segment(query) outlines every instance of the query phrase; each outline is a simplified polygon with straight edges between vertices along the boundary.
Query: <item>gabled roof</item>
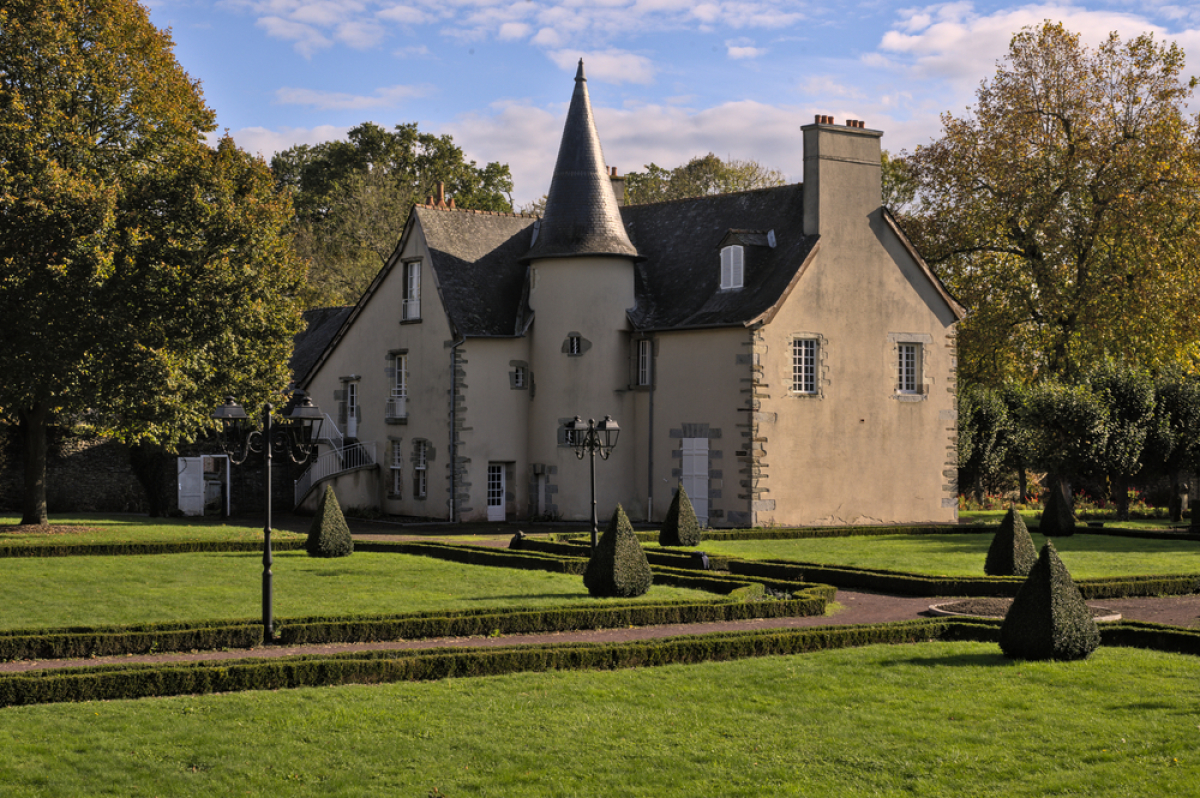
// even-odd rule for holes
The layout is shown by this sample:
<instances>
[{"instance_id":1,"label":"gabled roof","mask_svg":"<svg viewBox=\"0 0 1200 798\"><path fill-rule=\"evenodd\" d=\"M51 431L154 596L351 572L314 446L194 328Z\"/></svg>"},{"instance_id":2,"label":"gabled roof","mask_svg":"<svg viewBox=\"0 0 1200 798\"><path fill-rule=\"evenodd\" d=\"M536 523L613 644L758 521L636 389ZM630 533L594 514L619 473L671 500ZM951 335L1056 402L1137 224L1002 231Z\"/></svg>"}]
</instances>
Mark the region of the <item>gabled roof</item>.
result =
<instances>
[{"instance_id":1,"label":"gabled roof","mask_svg":"<svg viewBox=\"0 0 1200 798\"><path fill-rule=\"evenodd\" d=\"M759 317L778 301L817 242L817 237L803 234L803 185L794 185L621 208L632 241L646 260L637 266L637 307L629 316L636 329L655 330L741 325ZM720 290L719 248L731 235L746 244L743 288ZM767 246L766 231L775 232L776 247Z\"/></svg>"},{"instance_id":2,"label":"gabled roof","mask_svg":"<svg viewBox=\"0 0 1200 798\"><path fill-rule=\"evenodd\" d=\"M312 367L332 340L350 314L354 306L341 306L306 310L303 314L305 328L295 335L293 341L293 353L289 363L294 380L304 377Z\"/></svg>"},{"instance_id":3,"label":"gabled roof","mask_svg":"<svg viewBox=\"0 0 1200 798\"><path fill-rule=\"evenodd\" d=\"M638 254L621 222L621 216L596 130L581 59L546 204L545 216L537 237L524 259L602 256L636 258Z\"/></svg>"},{"instance_id":4,"label":"gabled roof","mask_svg":"<svg viewBox=\"0 0 1200 798\"><path fill-rule=\"evenodd\" d=\"M443 210L419 206L414 211L425 237L438 289L452 326L459 335L474 337L485 336L511 336L520 334L525 326L522 322L526 309L523 291L527 268L520 259L529 249L535 217L484 213L460 210Z\"/></svg>"}]
</instances>

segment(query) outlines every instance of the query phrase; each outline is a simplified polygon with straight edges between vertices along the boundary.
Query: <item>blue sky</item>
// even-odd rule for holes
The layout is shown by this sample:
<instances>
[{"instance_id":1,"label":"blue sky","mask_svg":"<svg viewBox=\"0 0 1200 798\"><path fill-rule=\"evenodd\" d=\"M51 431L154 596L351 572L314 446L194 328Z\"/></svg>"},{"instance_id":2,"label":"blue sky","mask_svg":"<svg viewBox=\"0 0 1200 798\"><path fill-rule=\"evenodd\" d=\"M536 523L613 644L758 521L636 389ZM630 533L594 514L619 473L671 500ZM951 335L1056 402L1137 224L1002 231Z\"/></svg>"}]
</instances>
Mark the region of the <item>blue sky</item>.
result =
<instances>
[{"instance_id":1,"label":"blue sky","mask_svg":"<svg viewBox=\"0 0 1200 798\"><path fill-rule=\"evenodd\" d=\"M903 6L878 0L837 4L804 0L177 0L148 0L152 22L172 28L178 61L202 86L209 105L243 148L266 156L295 144L340 138L354 125L369 120L385 126L416 121L423 131L451 134L472 160L507 162L513 170L517 205L534 200L547 191L577 61L583 57L606 160L625 174L652 162L670 168L711 151L720 156L755 160L802 180L799 127L818 113L859 120L884 132L885 149L908 150L939 135L941 112L964 113L981 81L991 75L1013 32L1046 19L1059 20L1094 44L1112 30L1126 37L1149 31L1180 44L1190 56L1187 74L1200 74L1200 6L1163 2L1086 2L1070 4L947 3Z\"/></svg>"}]
</instances>

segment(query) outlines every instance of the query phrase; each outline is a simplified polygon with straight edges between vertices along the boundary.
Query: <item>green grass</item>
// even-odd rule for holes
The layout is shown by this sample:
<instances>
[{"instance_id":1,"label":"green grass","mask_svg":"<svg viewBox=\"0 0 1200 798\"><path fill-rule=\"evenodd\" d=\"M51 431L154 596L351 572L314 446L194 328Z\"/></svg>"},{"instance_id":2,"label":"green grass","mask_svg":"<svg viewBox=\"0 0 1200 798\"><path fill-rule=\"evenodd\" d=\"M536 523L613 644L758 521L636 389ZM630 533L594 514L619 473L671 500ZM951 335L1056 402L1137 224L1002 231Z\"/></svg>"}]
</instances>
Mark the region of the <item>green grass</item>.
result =
<instances>
[{"instance_id":1,"label":"green grass","mask_svg":"<svg viewBox=\"0 0 1200 798\"><path fill-rule=\"evenodd\" d=\"M104 557L0 558L0 628L24 628L258 617L260 611L261 555L255 552ZM540 571L466 565L420 556L358 552L347 558L317 559L299 551L274 554L275 617L422 612L437 609L546 606L591 601L579 576ZM646 601L712 599L714 594L655 585L644 597Z\"/></svg>"},{"instance_id":2,"label":"green grass","mask_svg":"<svg viewBox=\"0 0 1200 798\"><path fill-rule=\"evenodd\" d=\"M17 533L5 529L19 524L20 516L0 516L0 545L62 543L190 542L195 541L261 541L263 537L262 527L225 525L210 518L149 518L144 516L103 514L78 514L66 517L55 517L50 524L50 532ZM274 529L272 536L273 540L304 538L302 534Z\"/></svg>"},{"instance_id":3,"label":"green grass","mask_svg":"<svg viewBox=\"0 0 1200 798\"><path fill-rule=\"evenodd\" d=\"M1194 657L1103 647L1088 661L1072 663L1013 663L990 644L936 643L820 652L806 655L612 672L565 672L432 682L0 709L0 792L14 796L244 795L249 796L681 796L906 796L1190 796L1200 791L1200 695Z\"/></svg>"},{"instance_id":4,"label":"green grass","mask_svg":"<svg viewBox=\"0 0 1200 798\"><path fill-rule=\"evenodd\" d=\"M919 574L954 576L982 576L987 551L992 539L992 533L867 536L792 540L704 541L700 547L703 551L752 559L783 559L803 562L900 571ZM1142 575L1200 573L1200 541L1139 539L1078 533L1074 536L1053 538L1055 547L1074 578L1089 578ZM1033 532L1034 545L1040 549L1046 538Z\"/></svg>"}]
</instances>

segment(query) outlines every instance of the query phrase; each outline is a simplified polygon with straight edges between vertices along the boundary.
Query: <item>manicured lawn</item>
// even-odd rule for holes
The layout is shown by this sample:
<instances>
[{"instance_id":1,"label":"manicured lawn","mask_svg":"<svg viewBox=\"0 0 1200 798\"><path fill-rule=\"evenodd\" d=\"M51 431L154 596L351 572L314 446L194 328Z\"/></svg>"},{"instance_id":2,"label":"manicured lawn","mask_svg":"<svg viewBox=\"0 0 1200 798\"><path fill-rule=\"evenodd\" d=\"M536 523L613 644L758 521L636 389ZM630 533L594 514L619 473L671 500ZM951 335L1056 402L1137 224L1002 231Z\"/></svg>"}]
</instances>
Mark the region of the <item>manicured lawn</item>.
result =
<instances>
[{"instance_id":1,"label":"manicured lawn","mask_svg":"<svg viewBox=\"0 0 1200 798\"><path fill-rule=\"evenodd\" d=\"M1194 657L1102 647L1089 661L1074 663L1013 663L991 644L937 643L821 652L798 656L611 672L547 673L436 682L55 705L0 709L0 782L8 794L23 796L190 795L305 796L709 796L1016 796L1072 795L1105 796L1196 795L1200 781L1200 690Z\"/></svg>"},{"instance_id":2,"label":"manicured lawn","mask_svg":"<svg viewBox=\"0 0 1200 798\"><path fill-rule=\"evenodd\" d=\"M236 526L223 524L211 518L149 518L144 516L103 514L79 514L66 517L51 518L50 532L17 533L10 530L20 522L20 515L0 516L0 545L29 544L97 543L211 541L216 540L261 541L263 537L262 526ZM272 535L273 540L295 539L305 537L297 533L275 530Z\"/></svg>"},{"instance_id":3,"label":"manicured lawn","mask_svg":"<svg viewBox=\"0 0 1200 798\"><path fill-rule=\"evenodd\" d=\"M980 576L993 533L868 536L791 540L704 541L699 548L705 551L753 559L784 559L804 562L892 570L929 575ZM1074 536L1053 538L1054 546L1074 578L1137 575L1200 573L1200 541L1139 539L1078 533ZM1039 550L1046 539L1035 532L1032 537Z\"/></svg>"},{"instance_id":4,"label":"manicured lawn","mask_svg":"<svg viewBox=\"0 0 1200 798\"><path fill-rule=\"evenodd\" d=\"M255 552L0 559L0 629L191 620L253 618L260 614L261 555ZM591 600L579 576L518 569L465 565L419 556L358 552L347 558L315 559L299 551L274 554L275 617L419 612L440 609L560 605ZM714 594L655 585L643 600L712 599Z\"/></svg>"}]
</instances>

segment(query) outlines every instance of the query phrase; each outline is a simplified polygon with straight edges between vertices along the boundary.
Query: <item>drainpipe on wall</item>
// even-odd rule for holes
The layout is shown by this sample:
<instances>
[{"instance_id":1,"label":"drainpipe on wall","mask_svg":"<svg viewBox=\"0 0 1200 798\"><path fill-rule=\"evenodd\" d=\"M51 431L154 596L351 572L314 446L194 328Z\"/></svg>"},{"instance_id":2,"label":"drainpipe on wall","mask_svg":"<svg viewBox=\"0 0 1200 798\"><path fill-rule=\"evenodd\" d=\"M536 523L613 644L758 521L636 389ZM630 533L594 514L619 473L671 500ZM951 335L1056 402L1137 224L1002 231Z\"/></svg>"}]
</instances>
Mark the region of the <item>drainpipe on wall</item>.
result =
<instances>
[{"instance_id":1,"label":"drainpipe on wall","mask_svg":"<svg viewBox=\"0 0 1200 798\"><path fill-rule=\"evenodd\" d=\"M451 372L449 444L450 478L449 523L456 523L456 478L457 468L456 445L457 397L457 350L465 341L465 335L458 340L452 343L450 347L451 355Z\"/></svg>"},{"instance_id":2,"label":"drainpipe on wall","mask_svg":"<svg viewBox=\"0 0 1200 798\"><path fill-rule=\"evenodd\" d=\"M651 377L649 389L648 414L648 478L647 523L653 523L653 504L654 482L653 459L654 443L654 397L656 385L656 373L654 369L653 344L651 344Z\"/></svg>"}]
</instances>

